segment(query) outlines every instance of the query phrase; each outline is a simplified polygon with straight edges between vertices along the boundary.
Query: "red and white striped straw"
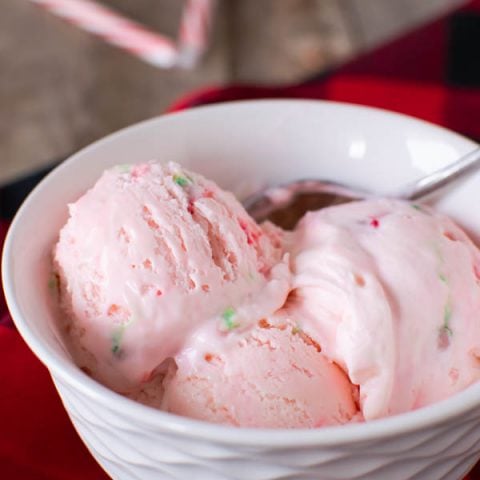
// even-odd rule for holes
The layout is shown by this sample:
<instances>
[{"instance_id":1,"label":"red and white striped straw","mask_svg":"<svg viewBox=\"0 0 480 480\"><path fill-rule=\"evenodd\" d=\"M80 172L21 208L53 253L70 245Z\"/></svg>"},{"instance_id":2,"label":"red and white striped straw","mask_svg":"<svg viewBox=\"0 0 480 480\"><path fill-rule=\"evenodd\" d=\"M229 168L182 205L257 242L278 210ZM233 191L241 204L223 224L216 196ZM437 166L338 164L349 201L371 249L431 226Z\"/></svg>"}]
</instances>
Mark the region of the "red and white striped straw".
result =
<instances>
[{"instance_id":1,"label":"red and white striped straw","mask_svg":"<svg viewBox=\"0 0 480 480\"><path fill-rule=\"evenodd\" d=\"M187 0L181 19L179 35L179 62L182 66L189 67L195 64L205 51L207 46L209 33L211 28L211 23L212 17L211 13L214 7L215 0Z\"/></svg>"},{"instance_id":2,"label":"red and white striped straw","mask_svg":"<svg viewBox=\"0 0 480 480\"><path fill-rule=\"evenodd\" d=\"M29 0L80 28L101 38L105 41L129 52L152 65L162 68L168 68L178 64L188 67L192 67L206 48L211 12L212 0L188 0L182 16L180 40L181 48L188 44L190 62L180 61L181 56L175 42L167 37L151 30L140 24L131 20L112 10L91 0Z\"/></svg>"}]
</instances>

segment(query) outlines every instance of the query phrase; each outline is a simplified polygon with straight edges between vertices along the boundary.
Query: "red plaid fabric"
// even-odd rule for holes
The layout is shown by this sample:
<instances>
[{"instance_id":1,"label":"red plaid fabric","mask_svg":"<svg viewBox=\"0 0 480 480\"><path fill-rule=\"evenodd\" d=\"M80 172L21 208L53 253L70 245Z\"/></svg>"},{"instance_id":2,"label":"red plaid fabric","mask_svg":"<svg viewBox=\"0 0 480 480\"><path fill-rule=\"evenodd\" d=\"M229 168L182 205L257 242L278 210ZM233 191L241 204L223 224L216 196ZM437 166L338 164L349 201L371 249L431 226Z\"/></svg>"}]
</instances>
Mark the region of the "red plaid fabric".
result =
<instances>
[{"instance_id":1,"label":"red plaid fabric","mask_svg":"<svg viewBox=\"0 0 480 480\"><path fill-rule=\"evenodd\" d=\"M330 100L348 102L382 108L408 114L443 126L480 141L480 63L478 59L478 47L480 43L480 0L476 0L467 7L418 30L317 79L298 85L272 88L241 85L215 89L211 88L190 94L172 105L170 111L226 101L265 98L301 98ZM462 76L470 70L474 69L471 82ZM456 33L464 24L467 28L468 35Z\"/></svg>"},{"instance_id":2,"label":"red plaid fabric","mask_svg":"<svg viewBox=\"0 0 480 480\"><path fill-rule=\"evenodd\" d=\"M0 408L0 478L11 480L104 480L109 478L93 459L76 433L65 411L47 370L29 349L15 329L7 312L3 292L0 288L0 383L1 387ZM0 221L0 252L7 229L7 223Z\"/></svg>"}]
</instances>

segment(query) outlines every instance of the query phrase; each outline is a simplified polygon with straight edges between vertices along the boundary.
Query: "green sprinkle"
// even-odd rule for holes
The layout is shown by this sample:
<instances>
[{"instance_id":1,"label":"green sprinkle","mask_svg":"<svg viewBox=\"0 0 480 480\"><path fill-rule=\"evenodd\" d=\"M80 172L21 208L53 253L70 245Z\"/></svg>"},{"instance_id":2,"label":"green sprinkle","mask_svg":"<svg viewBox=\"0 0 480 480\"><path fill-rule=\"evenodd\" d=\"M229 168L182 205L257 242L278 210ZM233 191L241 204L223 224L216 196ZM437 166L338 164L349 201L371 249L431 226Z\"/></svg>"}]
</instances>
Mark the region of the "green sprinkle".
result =
<instances>
[{"instance_id":1,"label":"green sprinkle","mask_svg":"<svg viewBox=\"0 0 480 480\"><path fill-rule=\"evenodd\" d=\"M423 208L419 205L417 204L413 204L411 205L413 209L418 210L416 211L424 212Z\"/></svg>"},{"instance_id":2,"label":"green sprinkle","mask_svg":"<svg viewBox=\"0 0 480 480\"><path fill-rule=\"evenodd\" d=\"M448 283L446 276L442 273L439 273L438 276L441 281L446 284Z\"/></svg>"},{"instance_id":3,"label":"green sprinkle","mask_svg":"<svg viewBox=\"0 0 480 480\"><path fill-rule=\"evenodd\" d=\"M189 181L186 177L180 175L176 175L176 173L173 177L175 183L180 186L183 187L187 186L190 182Z\"/></svg>"},{"instance_id":4,"label":"green sprinkle","mask_svg":"<svg viewBox=\"0 0 480 480\"><path fill-rule=\"evenodd\" d=\"M121 348L120 346L122 339L124 331L124 328L121 327L119 328L113 332L112 337L111 339L112 343L111 351L114 356L119 357L121 353Z\"/></svg>"},{"instance_id":5,"label":"green sprinkle","mask_svg":"<svg viewBox=\"0 0 480 480\"><path fill-rule=\"evenodd\" d=\"M448 301L445 306L444 309L444 327L450 329L449 326L449 322L451 318L452 312L452 310L450 302Z\"/></svg>"},{"instance_id":6,"label":"green sprinkle","mask_svg":"<svg viewBox=\"0 0 480 480\"><path fill-rule=\"evenodd\" d=\"M292 328L292 334L295 335L300 333L301 331L300 327L296 326Z\"/></svg>"},{"instance_id":7,"label":"green sprinkle","mask_svg":"<svg viewBox=\"0 0 480 480\"><path fill-rule=\"evenodd\" d=\"M53 273L50 276L48 283L48 287L49 289L54 291L58 291L59 287L59 280L57 274Z\"/></svg>"},{"instance_id":8,"label":"green sprinkle","mask_svg":"<svg viewBox=\"0 0 480 480\"><path fill-rule=\"evenodd\" d=\"M121 357L122 353L121 345L124 333L128 326L130 326L133 322L133 317L129 317L131 318L127 322L116 327L112 334L111 341L111 351L114 356L118 358Z\"/></svg>"},{"instance_id":9,"label":"green sprinkle","mask_svg":"<svg viewBox=\"0 0 480 480\"><path fill-rule=\"evenodd\" d=\"M439 329L440 340L441 338L442 340L442 335L445 336L450 337L454 334L449 324L452 314L452 309L450 300L449 298L446 304L445 303L443 319L443 324ZM444 336L442 341L441 339L442 345L445 341L445 337Z\"/></svg>"},{"instance_id":10,"label":"green sprinkle","mask_svg":"<svg viewBox=\"0 0 480 480\"><path fill-rule=\"evenodd\" d=\"M222 317L228 330L231 330L239 326L238 324L233 321L233 317L235 316L235 310L231 307L229 307L223 312Z\"/></svg>"}]
</instances>

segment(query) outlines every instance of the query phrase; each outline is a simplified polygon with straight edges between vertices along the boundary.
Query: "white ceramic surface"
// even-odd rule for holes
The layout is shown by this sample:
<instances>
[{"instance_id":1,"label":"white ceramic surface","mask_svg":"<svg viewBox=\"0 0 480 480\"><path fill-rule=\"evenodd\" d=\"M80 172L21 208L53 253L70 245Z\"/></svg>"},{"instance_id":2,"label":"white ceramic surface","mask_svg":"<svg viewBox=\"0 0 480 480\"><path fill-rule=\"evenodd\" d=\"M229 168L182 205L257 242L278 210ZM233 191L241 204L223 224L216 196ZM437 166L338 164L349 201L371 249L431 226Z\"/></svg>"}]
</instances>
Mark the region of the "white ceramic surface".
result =
<instances>
[{"instance_id":1,"label":"white ceramic surface","mask_svg":"<svg viewBox=\"0 0 480 480\"><path fill-rule=\"evenodd\" d=\"M33 192L19 211L7 238L3 259L3 278L8 304L17 327L31 348L49 369L67 410L81 436L94 456L112 477L118 479L260 480L281 479L455 480L460 478L480 457L480 384L438 404L410 413L369 423L313 430L251 430L216 426L170 415L135 403L104 388L75 367L57 336L47 285L50 251L59 229L66 220L66 205L89 187L106 167L116 164L147 161L153 159L177 161L216 180L221 186L242 194L264 183L280 183L296 178L313 176L350 183L384 193L454 160L474 147L473 143L449 131L403 116L377 110L335 103L306 101L260 101L201 108L148 121L117 133L79 152L49 175ZM451 215L480 239L480 216L478 212L480 177L478 172L445 193L435 201L440 209Z\"/></svg>"}]
</instances>

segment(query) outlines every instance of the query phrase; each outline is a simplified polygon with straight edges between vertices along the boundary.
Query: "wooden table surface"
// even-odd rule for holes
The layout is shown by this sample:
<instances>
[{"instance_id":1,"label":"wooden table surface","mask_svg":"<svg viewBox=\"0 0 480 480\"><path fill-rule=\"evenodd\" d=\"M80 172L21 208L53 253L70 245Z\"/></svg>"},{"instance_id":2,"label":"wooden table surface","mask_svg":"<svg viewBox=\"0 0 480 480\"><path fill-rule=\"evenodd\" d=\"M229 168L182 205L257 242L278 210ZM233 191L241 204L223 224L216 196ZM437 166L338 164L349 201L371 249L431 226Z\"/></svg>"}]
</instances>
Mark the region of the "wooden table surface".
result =
<instances>
[{"instance_id":1,"label":"wooden table surface","mask_svg":"<svg viewBox=\"0 0 480 480\"><path fill-rule=\"evenodd\" d=\"M193 70L160 70L108 45L34 6L27 0L1 0L0 24L0 184L61 158L103 136L122 127L162 113L169 104L182 94L202 86L244 82L271 84L297 82L343 61L445 11L463 1L456 0L219 0L209 52L200 65ZM103 0L104 4L110 5L153 28L173 36L177 29L182 2L178 0Z\"/></svg>"}]
</instances>

